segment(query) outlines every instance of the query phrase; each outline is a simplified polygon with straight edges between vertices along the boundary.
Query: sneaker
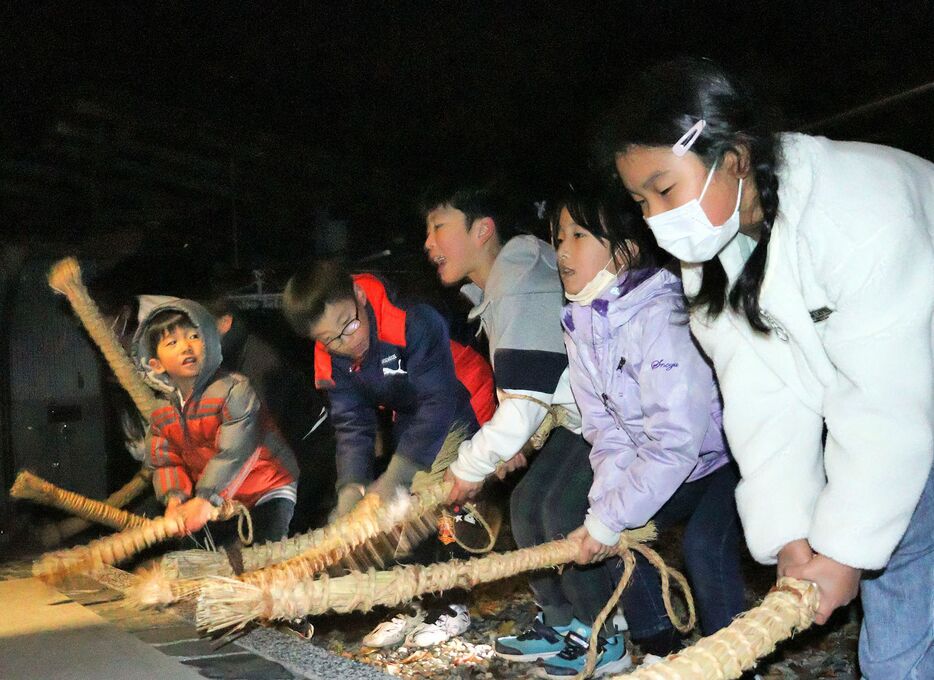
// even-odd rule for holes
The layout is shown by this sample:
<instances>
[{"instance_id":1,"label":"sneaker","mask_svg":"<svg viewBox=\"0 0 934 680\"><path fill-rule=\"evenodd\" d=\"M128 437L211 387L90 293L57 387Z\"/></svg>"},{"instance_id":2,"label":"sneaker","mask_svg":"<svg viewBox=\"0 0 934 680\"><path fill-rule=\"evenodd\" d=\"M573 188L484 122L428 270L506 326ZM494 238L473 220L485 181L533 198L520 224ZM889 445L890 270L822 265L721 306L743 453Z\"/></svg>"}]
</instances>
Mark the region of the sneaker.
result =
<instances>
[{"instance_id":1,"label":"sneaker","mask_svg":"<svg viewBox=\"0 0 934 680\"><path fill-rule=\"evenodd\" d=\"M425 621L417 625L406 637L406 645L421 648L430 647L460 635L470 628L471 620L467 607L462 604L451 604L433 616L429 616Z\"/></svg>"},{"instance_id":2,"label":"sneaker","mask_svg":"<svg viewBox=\"0 0 934 680\"><path fill-rule=\"evenodd\" d=\"M509 661L528 662L555 657L565 646L564 635L575 627L583 625L576 619L572 619L570 625L553 627L545 625L540 612L527 630L516 636L501 637L496 640L494 648L495 654Z\"/></svg>"},{"instance_id":3,"label":"sneaker","mask_svg":"<svg viewBox=\"0 0 934 680\"><path fill-rule=\"evenodd\" d=\"M419 612L412 616L408 616L402 613L398 614L391 619L383 622L378 625L361 640L361 645L366 647L377 648L390 647L398 645L404 641L409 633L415 629L424 619L424 614Z\"/></svg>"},{"instance_id":4,"label":"sneaker","mask_svg":"<svg viewBox=\"0 0 934 680\"><path fill-rule=\"evenodd\" d=\"M565 636L565 646L558 654L547 661L538 669L541 677L561 680L577 676L585 667L590 634L590 629L584 625L570 631ZM610 673L620 673L632 667L632 659L626 648L624 637L618 634L608 639L597 638L598 651L595 669L591 677L598 677Z\"/></svg>"}]
</instances>

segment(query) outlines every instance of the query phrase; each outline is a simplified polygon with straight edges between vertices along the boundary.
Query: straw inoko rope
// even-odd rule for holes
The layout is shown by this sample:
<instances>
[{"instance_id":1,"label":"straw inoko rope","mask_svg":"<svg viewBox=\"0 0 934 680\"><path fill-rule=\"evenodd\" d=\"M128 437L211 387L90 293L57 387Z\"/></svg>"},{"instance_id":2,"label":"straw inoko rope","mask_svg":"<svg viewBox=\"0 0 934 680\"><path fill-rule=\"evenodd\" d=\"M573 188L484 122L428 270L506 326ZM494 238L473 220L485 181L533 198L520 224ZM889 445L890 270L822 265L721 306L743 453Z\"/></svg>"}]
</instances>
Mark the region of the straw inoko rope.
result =
<instances>
[{"instance_id":1,"label":"straw inoko rope","mask_svg":"<svg viewBox=\"0 0 934 680\"><path fill-rule=\"evenodd\" d=\"M354 552L365 552L374 563L383 567L383 552L396 553L401 546L392 544L389 537L412 544L429 535L435 528L438 510L446 499L451 487L443 482L445 470L456 458L459 445L466 437L466 428L455 425L450 430L430 470L417 473L412 484L412 499L382 508L378 495L368 495L349 513L328 526L303 534L242 550L242 579L262 583L273 581L283 588L295 581L310 577L343 560L355 570L361 569L352 556ZM143 606L164 606L196 594L204 578L213 575L230 575L232 570L228 559L216 555L199 561L196 567L200 572L197 577L175 580L170 579L171 574L160 568L147 572L133 593L134 601ZM264 569L279 566L279 570Z\"/></svg>"},{"instance_id":2,"label":"straw inoko rope","mask_svg":"<svg viewBox=\"0 0 934 680\"><path fill-rule=\"evenodd\" d=\"M596 617L592 626L585 667L575 678L580 679L590 677L595 667L598 648L598 636L606 620L614 611L622 593L628 585L636 565L635 552L642 554L658 571L661 579L661 589L665 610L674 627L682 633L687 633L694 627L696 620L695 607L686 577L678 571L667 566L659 554L648 545L636 544L621 553L624 565L624 570L620 580L603 609ZM677 616L671 601L671 578L676 581L685 598L687 609L687 619L682 620Z\"/></svg>"},{"instance_id":3,"label":"straw inoko rope","mask_svg":"<svg viewBox=\"0 0 934 680\"><path fill-rule=\"evenodd\" d=\"M382 567L383 556L373 543L378 540L389 542L388 536L397 531L404 540L406 530L411 527L415 536L411 543L423 538L435 528L434 521L429 520L445 500L451 485L440 483L421 491L398 505L382 506L379 497L374 494L366 496L352 511L329 526L304 535L310 545L298 555L261 569L250 570L248 565L269 554L263 547L243 550L244 573L234 578L265 589L286 588L307 579L344 560L352 560L351 554L362 548L366 549L368 557ZM146 575L134 593L134 600L142 606L163 606L194 595L205 582L206 573L200 578L169 580L164 572L156 570ZM214 565L208 560L204 560L205 571L214 569ZM290 541L281 541L274 544L284 550ZM359 570L360 565L352 561L350 567ZM394 553L399 546L388 545ZM215 571L213 575L224 575Z\"/></svg>"},{"instance_id":4,"label":"straw inoko rope","mask_svg":"<svg viewBox=\"0 0 934 680\"><path fill-rule=\"evenodd\" d=\"M574 560L579 547L576 542L563 539L533 547L464 561L454 561L427 566L409 565L382 572L372 571L335 578L324 576L283 587L274 584L264 587L232 579L212 578L202 588L197 607L197 625L208 631L241 627L253 619L288 619L331 611L339 613L368 610L378 605L394 606L428 593L458 588L471 588L477 584L496 580L527 571L557 566ZM634 545L655 539L655 528L651 526L623 533L619 550L624 552Z\"/></svg>"},{"instance_id":5,"label":"straw inoko rope","mask_svg":"<svg viewBox=\"0 0 934 680\"><path fill-rule=\"evenodd\" d=\"M754 667L758 659L774 651L777 643L812 625L818 608L818 587L813 583L785 577L780 579L760 605L739 616L729 626L656 664L628 674L613 676L612 680L704 680L709 679L728 680L740 677L743 672Z\"/></svg>"},{"instance_id":6,"label":"straw inoko rope","mask_svg":"<svg viewBox=\"0 0 934 680\"><path fill-rule=\"evenodd\" d=\"M139 374L112 331L102 317L97 306L82 282L80 267L76 259L69 257L54 263L48 274L48 281L53 290L65 295L86 331L101 350L105 359L122 387L126 390L141 413L148 419L149 414L158 406L152 391L142 380ZM147 488L152 473L144 468L120 489L109 497L105 502L116 507L122 507L138 496ZM70 519L58 524L55 531L47 532L43 539L44 544L53 545L89 527L88 522L80 519Z\"/></svg>"},{"instance_id":7,"label":"straw inoko rope","mask_svg":"<svg viewBox=\"0 0 934 680\"><path fill-rule=\"evenodd\" d=\"M56 291L66 296L85 329L104 354L105 359L123 388L127 391L141 413L147 418L157 406L152 390L142 381L137 370L104 320L82 281L80 266L75 258L69 257L56 262L48 273L48 284Z\"/></svg>"},{"instance_id":8,"label":"straw inoko rope","mask_svg":"<svg viewBox=\"0 0 934 680\"><path fill-rule=\"evenodd\" d=\"M421 518L440 507L447 497L451 488L449 484L440 483L413 496L400 508L380 506L379 497L374 495L369 507L356 516L354 520L343 524L337 531L330 532L318 545L298 556L267 568L243 574L240 580L266 588L288 588L292 585L314 576L347 556L358 547L369 544L369 540L403 526L411 520Z\"/></svg>"},{"instance_id":9,"label":"straw inoko rope","mask_svg":"<svg viewBox=\"0 0 934 680\"><path fill-rule=\"evenodd\" d=\"M61 488L25 470L19 473L10 491L10 495L15 498L30 500L68 512L81 518L119 530L131 527L139 527L149 521L146 517L136 515L104 503Z\"/></svg>"},{"instance_id":10,"label":"straw inoko rope","mask_svg":"<svg viewBox=\"0 0 934 680\"><path fill-rule=\"evenodd\" d=\"M46 554L33 564L33 574L41 579L54 581L76 573L91 573L104 566L118 563L157 543L186 533L184 520L181 516L170 519L163 516L149 521L141 526L130 528L116 534L93 541L88 545ZM211 521L222 521L237 515L244 515L247 511L241 504L234 502L226 502L220 507L215 509Z\"/></svg>"},{"instance_id":11,"label":"straw inoko rope","mask_svg":"<svg viewBox=\"0 0 934 680\"><path fill-rule=\"evenodd\" d=\"M151 487L152 470L142 467L129 482L101 502L115 508L122 508L141 493ZM86 529L90 526L89 522L85 519L73 517L54 524L50 524L43 528L41 535L42 544L47 548L54 546Z\"/></svg>"}]
</instances>

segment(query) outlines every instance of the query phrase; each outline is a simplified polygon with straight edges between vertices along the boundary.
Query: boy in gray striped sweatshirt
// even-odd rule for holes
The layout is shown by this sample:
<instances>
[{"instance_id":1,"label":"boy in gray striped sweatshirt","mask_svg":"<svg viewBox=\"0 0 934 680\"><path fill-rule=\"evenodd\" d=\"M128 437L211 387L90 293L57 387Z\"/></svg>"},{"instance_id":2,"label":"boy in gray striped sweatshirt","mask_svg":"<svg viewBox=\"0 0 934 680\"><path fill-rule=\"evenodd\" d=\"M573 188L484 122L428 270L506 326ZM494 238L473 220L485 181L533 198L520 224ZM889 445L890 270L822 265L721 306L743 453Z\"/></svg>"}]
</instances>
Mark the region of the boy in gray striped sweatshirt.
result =
<instances>
[{"instance_id":1,"label":"boy in gray striped sweatshirt","mask_svg":"<svg viewBox=\"0 0 934 680\"><path fill-rule=\"evenodd\" d=\"M582 524L588 506L587 493L592 482L588 443L580 436L580 416L569 385L568 366L560 319L564 298L552 246L530 235L513 235L518 220L510 198L493 184L440 187L424 197L421 208L426 221L425 250L443 285L452 286L467 280L461 291L474 305L468 318L479 318L487 338L500 407L475 435L461 444L456 461L449 467L448 478L454 485L448 501L456 505L475 498L487 477L527 466L523 448L550 413L560 413L559 421L510 498L513 535L521 548L567 535ZM550 573L533 577L529 581L542 612L524 634L498 639L495 649L499 655L519 662L553 657L564 650L568 634L589 635L593 612L599 611L613 590L613 575L606 565L566 568L562 574ZM602 633L604 640L618 634L611 622Z\"/></svg>"}]
</instances>

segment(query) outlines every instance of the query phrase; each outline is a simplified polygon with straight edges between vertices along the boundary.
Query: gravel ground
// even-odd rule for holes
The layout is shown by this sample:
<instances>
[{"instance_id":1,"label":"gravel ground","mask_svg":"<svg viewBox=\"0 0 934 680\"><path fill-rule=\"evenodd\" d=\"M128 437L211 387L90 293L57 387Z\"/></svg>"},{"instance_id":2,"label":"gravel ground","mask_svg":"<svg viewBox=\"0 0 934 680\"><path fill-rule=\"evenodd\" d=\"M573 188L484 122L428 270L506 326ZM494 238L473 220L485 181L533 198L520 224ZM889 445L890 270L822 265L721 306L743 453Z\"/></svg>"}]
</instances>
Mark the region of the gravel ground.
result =
<instances>
[{"instance_id":1,"label":"gravel ground","mask_svg":"<svg viewBox=\"0 0 934 680\"><path fill-rule=\"evenodd\" d=\"M527 626L537 612L525 577L516 577L474 589L468 598L473 627L462 636L427 650L402 647L389 650L377 650L361 647L360 640L375 625L394 613L384 610L365 615L320 618L315 621L316 629L314 644L322 645L335 653L376 666L395 676L414 679L469 678L495 678L505 680L523 680L536 677L534 665L505 662L493 654L492 647L495 637L516 634ZM784 643L777 652L763 662L755 671L767 680L837 678L843 680L858 680L859 676L856 666L856 646L859 629L859 608L855 605L837 613L827 625L813 628ZM756 564L747 556L743 563L747 585L747 602L750 607L759 602L774 582L774 569ZM683 568L680 558L680 537L677 532L666 532L656 545L668 563L677 568ZM632 647L634 660L638 663L642 655L638 647ZM696 633L685 642L690 643L699 637Z\"/></svg>"},{"instance_id":2,"label":"gravel ground","mask_svg":"<svg viewBox=\"0 0 934 680\"><path fill-rule=\"evenodd\" d=\"M394 676L413 679L488 678L519 680L536 677L532 665L506 662L493 654L492 647L495 637L514 634L528 626L536 611L526 579L521 576L475 588L468 596L473 625L463 636L426 650L402 647L388 650L375 650L361 647L360 639L378 623L391 615L393 611L377 610L368 614L317 617L314 621L316 632L311 644L345 658L361 662ZM826 626L812 628L782 645L778 652L764 661L756 670L767 680L834 678L856 680L860 677L856 667L856 644L859 627L859 607L854 605L837 613ZM760 601L773 582L774 570L754 563L747 557L744 563L749 607ZM656 546L669 564L681 569L679 536L676 531L662 534ZM30 576L28 561L8 561L0 565L0 579ZM509 549L507 533L497 546L498 550ZM275 631L257 631L258 639L272 635ZM641 658L641 651L636 646L632 650L636 663Z\"/></svg>"}]
</instances>

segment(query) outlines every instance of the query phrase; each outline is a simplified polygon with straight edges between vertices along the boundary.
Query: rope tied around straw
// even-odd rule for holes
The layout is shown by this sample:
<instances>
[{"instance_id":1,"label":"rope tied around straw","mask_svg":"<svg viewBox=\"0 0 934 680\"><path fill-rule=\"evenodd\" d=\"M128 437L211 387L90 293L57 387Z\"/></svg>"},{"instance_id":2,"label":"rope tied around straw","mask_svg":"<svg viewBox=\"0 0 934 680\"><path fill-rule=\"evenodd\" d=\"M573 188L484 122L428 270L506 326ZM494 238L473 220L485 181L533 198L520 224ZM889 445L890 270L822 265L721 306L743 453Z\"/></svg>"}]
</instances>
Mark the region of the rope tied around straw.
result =
<instances>
[{"instance_id":1,"label":"rope tied around straw","mask_svg":"<svg viewBox=\"0 0 934 680\"><path fill-rule=\"evenodd\" d=\"M783 576L768 593L761 604L740 615L730 625L656 664L625 675L614 676L609 680L705 680L709 678L728 680L739 678L745 671L754 667L759 659L774 651L777 643L809 627L814 622L818 606L819 593L816 584Z\"/></svg>"},{"instance_id":2,"label":"rope tied around straw","mask_svg":"<svg viewBox=\"0 0 934 680\"><path fill-rule=\"evenodd\" d=\"M56 262L49 271L48 281L53 290L66 296L74 311L93 341L97 344L121 385L129 394L141 413L147 417L158 406L152 391L142 380L139 373L104 320L98 308L81 279L81 270L78 262L73 256Z\"/></svg>"},{"instance_id":3,"label":"rope tied around straw","mask_svg":"<svg viewBox=\"0 0 934 680\"><path fill-rule=\"evenodd\" d=\"M75 258L69 257L56 262L50 269L47 279L51 288L67 298L73 310L89 335L102 352L106 361L120 384L128 393L139 411L148 419L149 414L158 406L152 391L143 381L139 372L126 354L112 330L105 322L97 306L82 281L79 263ZM152 473L144 467L124 486L106 499L106 503L118 507L123 507L142 493L149 486L148 482ZM88 521L72 518L59 523L43 537L44 545L52 545L89 527Z\"/></svg>"},{"instance_id":4,"label":"rope tied around straw","mask_svg":"<svg viewBox=\"0 0 934 680\"><path fill-rule=\"evenodd\" d=\"M155 544L186 533L184 517L179 516L168 518L164 516L147 521L143 524L71 549L46 554L33 564L33 575L51 582L78 573L92 573L107 565L115 564L124 561ZM247 512L246 508L236 501L228 501L213 511L210 521L222 521Z\"/></svg>"},{"instance_id":5,"label":"rope tied around straw","mask_svg":"<svg viewBox=\"0 0 934 680\"><path fill-rule=\"evenodd\" d=\"M585 666L583 670L576 676L576 680L581 680L590 676L594 671L598 649L598 635L607 619L616 607L622 593L628 585L634 571L636 563L635 552L641 554L658 570L661 580L661 588L665 610L674 627L681 633L688 633L696 624L696 613L693 598L686 578L679 571L668 566L657 552L649 546L637 543L620 549L624 570L620 580L606 604L595 619L592 626ZM687 620L682 619L675 614L671 599L671 581L673 577L684 597L687 608Z\"/></svg>"},{"instance_id":6,"label":"rope tied around straw","mask_svg":"<svg viewBox=\"0 0 934 680\"><path fill-rule=\"evenodd\" d=\"M107 504L64 489L23 469L18 475L10 491L10 496L19 499L30 500L59 509L87 520L119 530L132 527L139 527L149 521L147 518L125 511Z\"/></svg>"},{"instance_id":7,"label":"rope tied around straw","mask_svg":"<svg viewBox=\"0 0 934 680\"><path fill-rule=\"evenodd\" d=\"M458 588L470 589L478 584L500 579L527 571L559 566L572 561L578 552L578 542L561 539L533 547L466 560L458 560L426 566L418 565L400 566L388 571L358 572L335 578L324 576L281 585L274 582L261 586L234 579L216 577L209 579L201 589L197 611L197 625L208 632L229 628L240 629L253 619L288 619L331 611L338 613L369 610L378 605L393 606L405 603L421 595ZM621 553L655 538L654 525L623 533L619 549Z\"/></svg>"}]
</instances>

